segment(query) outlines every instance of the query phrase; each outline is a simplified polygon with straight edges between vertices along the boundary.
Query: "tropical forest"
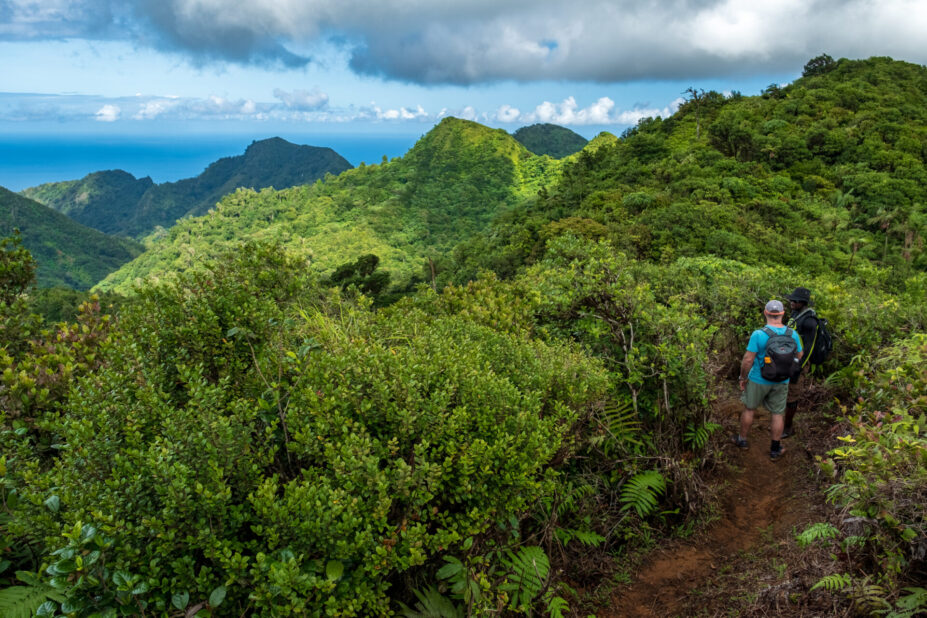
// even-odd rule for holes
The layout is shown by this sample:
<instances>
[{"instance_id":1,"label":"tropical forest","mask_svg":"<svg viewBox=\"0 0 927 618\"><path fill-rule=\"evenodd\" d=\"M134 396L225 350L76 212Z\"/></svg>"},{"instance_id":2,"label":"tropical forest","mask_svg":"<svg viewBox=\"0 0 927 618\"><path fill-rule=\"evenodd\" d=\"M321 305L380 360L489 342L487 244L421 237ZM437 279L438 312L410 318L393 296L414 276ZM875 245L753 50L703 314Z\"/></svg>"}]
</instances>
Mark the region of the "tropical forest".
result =
<instances>
[{"instance_id":1,"label":"tropical forest","mask_svg":"<svg viewBox=\"0 0 927 618\"><path fill-rule=\"evenodd\" d=\"M389 616L451 618L478 616L924 616L927 603L927 67L883 57L851 60L822 55L807 62L800 78L750 96L691 87L673 115L646 118L621 134L602 133L588 141L563 127L538 124L514 133L450 116L433 127L405 155L353 167L331 151L298 153L283 139L254 143L242 159L222 159L196 179L160 185L113 171L0 195L4 237L0 253L0 605L1 616ZM743 408L737 381L746 345L770 299L785 302L795 288L807 288L833 339L832 352L806 369L808 382L782 462L768 459L769 415L758 414L748 452L733 445Z\"/></svg>"}]
</instances>

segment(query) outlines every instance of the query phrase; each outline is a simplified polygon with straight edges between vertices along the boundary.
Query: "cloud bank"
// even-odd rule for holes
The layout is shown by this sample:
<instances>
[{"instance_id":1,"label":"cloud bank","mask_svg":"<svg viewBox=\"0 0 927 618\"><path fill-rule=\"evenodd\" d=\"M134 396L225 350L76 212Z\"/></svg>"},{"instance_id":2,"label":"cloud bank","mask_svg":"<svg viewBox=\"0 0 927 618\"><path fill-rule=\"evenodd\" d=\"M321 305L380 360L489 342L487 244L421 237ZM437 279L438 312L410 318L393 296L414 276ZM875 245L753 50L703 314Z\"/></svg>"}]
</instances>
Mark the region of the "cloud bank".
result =
<instances>
[{"instance_id":1,"label":"cloud bank","mask_svg":"<svg viewBox=\"0 0 927 618\"><path fill-rule=\"evenodd\" d=\"M102 97L86 95L55 95L19 93L0 93L0 121L50 121L57 122L91 120L108 123L134 121L138 122L199 120L274 121L288 123L340 123L361 122L433 124L448 115L492 125L521 125L537 123L551 123L567 126L621 127L635 124L644 117L671 116L683 101L680 97L661 108L647 107L619 110L610 98L604 96L582 108L572 95L559 103L544 101L526 112L506 103L494 111L481 111L469 105L454 109L444 108L436 112L427 110L420 104L388 108L373 103L363 106L331 107L327 94L318 89L286 91L278 88L274 90L275 101L256 101L249 99L232 99L216 96L201 98L166 96Z\"/></svg>"},{"instance_id":2,"label":"cloud bank","mask_svg":"<svg viewBox=\"0 0 927 618\"><path fill-rule=\"evenodd\" d=\"M587 0L580 4L566 0L380 0L251 0L247 3L223 0L0 0L0 41L76 38L99 40L128 40L139 46L180 53L196 64L220 62L298 67L313 62L306 50L335 45L347 55L350 67L357 73L422 84L473 84L500 81L571 80L615 83L643 79L705 78L747 73L792 71L820 52L849 57L887 55L916 62L927 62L927 46L923 46L923 32L927 31L927 13L922 0L783 0L764 2L749 0L666 0L657 4L627 0Z\"/></svg>"}]
</instances>

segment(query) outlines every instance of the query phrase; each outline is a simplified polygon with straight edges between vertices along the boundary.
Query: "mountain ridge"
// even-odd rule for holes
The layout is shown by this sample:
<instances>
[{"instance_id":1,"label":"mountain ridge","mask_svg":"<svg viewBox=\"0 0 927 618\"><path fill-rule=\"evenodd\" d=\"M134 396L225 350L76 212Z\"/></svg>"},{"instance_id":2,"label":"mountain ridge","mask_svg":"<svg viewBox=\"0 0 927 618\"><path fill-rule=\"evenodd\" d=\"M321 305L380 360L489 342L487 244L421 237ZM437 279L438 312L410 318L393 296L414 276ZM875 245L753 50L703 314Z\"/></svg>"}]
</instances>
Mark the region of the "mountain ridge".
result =
<instances>
[{"instance_id":1,"label":"mountain ridge","mask_svg":"<svg viewBox=\"0 0 927 618\"><path fill-rule=\"evenodd\" d=\"M140 179L119 169L92 173L79 180L49 183L25 189L21 194L66 214L78 222L106 233L140 238L159 227L170 227L179 217L203 215L224 196L239 187L262 188L272 186L282 188L312 182L328 173L337 174L353 166L331 148L293 144L278 137L251 142L244 154L221 158L212 163L198 176L155 185L148 177Z\"/></svg>"},{"instance_id":2,"label":"mountain ridge","mask_svg":"<svg viewBox=\"0 0 927 618\"><path fill-rule=\"evenodd\" d=\"M561 163L546 156L534 155L503 130L456 118L446 118L420 139L405 156L377 165L365 165L310 185L258 192L241 190L226 197L206 216L185 220L153 240L147 252L100 283L99 288L129 292L134 280L193 268L203 257L230 243L245 240L278 239L311 260L313 268L324 273L366 254L375 253L400 287L422 279L422 269L427 257L450 251L460 241L486 226L493 218L523 200L535 197L540 187L558 173Z\"/></svg>"}]
</instances>

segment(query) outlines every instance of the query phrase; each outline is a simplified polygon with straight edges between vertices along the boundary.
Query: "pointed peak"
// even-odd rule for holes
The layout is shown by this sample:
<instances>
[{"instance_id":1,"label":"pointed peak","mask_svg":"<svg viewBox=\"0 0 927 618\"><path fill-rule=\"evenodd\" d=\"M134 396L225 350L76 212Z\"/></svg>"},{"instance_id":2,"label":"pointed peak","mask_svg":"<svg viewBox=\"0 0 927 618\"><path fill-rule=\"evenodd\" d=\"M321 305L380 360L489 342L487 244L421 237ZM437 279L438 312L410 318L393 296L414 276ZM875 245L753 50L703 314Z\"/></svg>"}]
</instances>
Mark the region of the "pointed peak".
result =
<instances>
[{"instance_id":1,"label":"pointed peak","mask_svg":"<svg viewBox=\"0 0 927 618\"><path fill-rule=\"evenodd\" d=\"M606 131L603 131L587 143L583 150L594 151L604 146L613 145L619 141L618 137L611 133Z\"/></svg>"},{"instance_id":2,"label":"pointed peak","mask_svg":"<svg viewBox=\"0 0 927 618\"><path fill-rule=\"evenodd\" d=\"M476 122L453 117L446 117L420 139L407 155L414 159L419 156L434 156L436 152L468 150L477 148L482 149L489 149L502 153L509 157L522 156L529 156L527 150L503 129L494 129Z\"/></svg>"}]
</instances>

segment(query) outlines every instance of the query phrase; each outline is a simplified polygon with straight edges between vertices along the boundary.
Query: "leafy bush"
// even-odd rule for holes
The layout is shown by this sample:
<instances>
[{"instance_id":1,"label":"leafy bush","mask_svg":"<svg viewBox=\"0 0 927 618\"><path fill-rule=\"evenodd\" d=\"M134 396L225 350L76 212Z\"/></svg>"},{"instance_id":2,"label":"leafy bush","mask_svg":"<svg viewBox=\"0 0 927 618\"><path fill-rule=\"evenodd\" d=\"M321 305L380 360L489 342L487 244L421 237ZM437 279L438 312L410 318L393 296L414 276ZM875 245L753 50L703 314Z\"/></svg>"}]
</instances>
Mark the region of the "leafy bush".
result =
<instances>
[{"instance_id":1,"label":"leafy bush","mask_svg":"<svg viewBox=\"0 0 927 618\"><path fill-rule=\"evenodd\" d=\"M859 398L849 419L851 431L841 439L846 444L830 452L830 458L822 461L822 468L838 481L828 489L829 499L846 507L852 515L864 522L867 557L878 566L880 582L891 588L923 566L923 548L927 547L927 519L922 508L927 501L927 439L924 434L927 418L927 376L923 368L927 358L927 335L917 334L884 350L860 371Z\"/></svg>"},{"instance_id":2,"label":"leafy bush","mask_svg":"<svg viewBox=\"0 0 927 618\"><path fill-rule=\"evenodd\" d=\"M125 308L110 342L103 347L103 367L78 381L52 430L64 446L49 469L18 470L18 461L8 461L7 477L22 497L8 530L40 547L44 561L71 578L85 576L81 586L68 588L68 605L80 616L104 609L106 604L152 609L216 607L215 614L239 615L244 610L270 615L307 614L369 615L387 612L392 579L528 506L557 488L545 467L561 450L581 411L604 395L605 379L599 365L566 346L530 340L525 331L500 332L461 316L433 317L418 309L378 314L320 291L301 266L274 247L250 246L198 273L138 291L138 301ZM87 525L99 532L102 572L61 562L72 552L60 539ZM220 605L209 600L221 586L225 595ZM112 585L129 596L107 597Z\"/></svg>"}]
</instances>

